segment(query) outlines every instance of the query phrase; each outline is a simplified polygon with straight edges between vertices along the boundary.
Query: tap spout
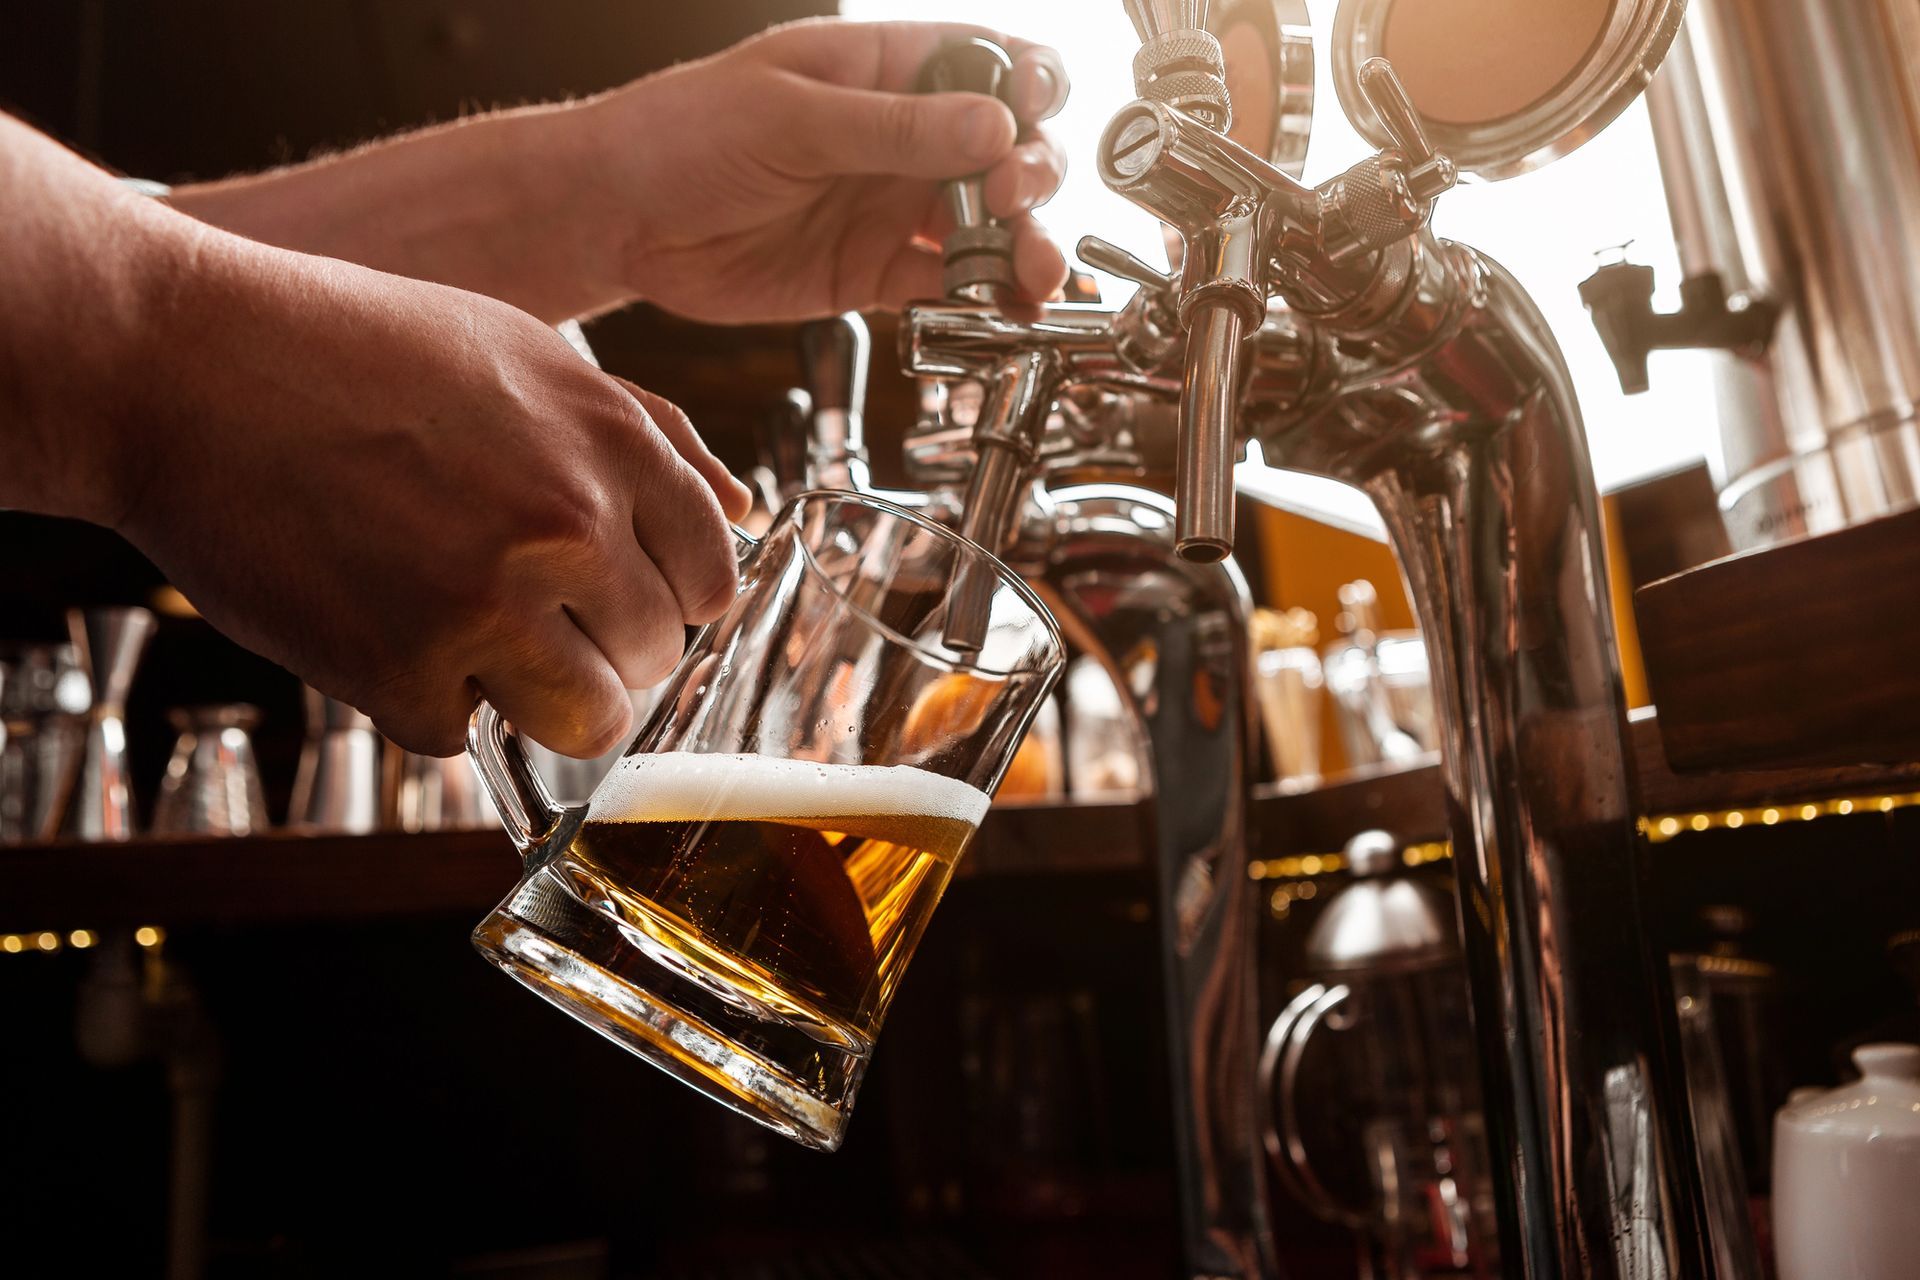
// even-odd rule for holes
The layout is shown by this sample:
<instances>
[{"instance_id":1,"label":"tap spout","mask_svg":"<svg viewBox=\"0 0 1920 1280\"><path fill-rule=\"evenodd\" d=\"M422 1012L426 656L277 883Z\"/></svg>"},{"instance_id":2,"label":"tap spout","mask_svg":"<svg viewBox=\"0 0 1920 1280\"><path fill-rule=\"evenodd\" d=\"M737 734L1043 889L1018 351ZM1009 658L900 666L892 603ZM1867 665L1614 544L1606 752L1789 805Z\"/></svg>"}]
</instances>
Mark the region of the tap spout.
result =
<instances>
[{"instance_id":1,"label":"tap spout","mask_svg":"<svg viewBox=\"0 0 1920 1280\"><path fill-rule=\"evenodd\" d=\"M1059 359L1043 346L1016 350L998 361L986 383L986 395L973 436L978 459L964 501L960 532L992 554L1000 554L1013 534L1022 499L1030 485L1036 451L1059 388ZM994 582L981 565L970 561L963 564L949 588L948 615L943 637L947 645L962 652L978 652L986 637Z\"/></svg>"},{"instance_id":2,"label":"tap spout","mask_svg":"<svg viewBox=\"0 0 1920 1280\"><path fill-rule=\"evenodd\" d=\"M1182 391L1180 445L1176 471L1177 549L1182 557L1202 564L1222 560L1232 553L1234 532L1233 468L1239 425L1239 402L1244 326L1239 309L1218 303L1197 308L1190 329Z\"/></svg>"}]
</instances>

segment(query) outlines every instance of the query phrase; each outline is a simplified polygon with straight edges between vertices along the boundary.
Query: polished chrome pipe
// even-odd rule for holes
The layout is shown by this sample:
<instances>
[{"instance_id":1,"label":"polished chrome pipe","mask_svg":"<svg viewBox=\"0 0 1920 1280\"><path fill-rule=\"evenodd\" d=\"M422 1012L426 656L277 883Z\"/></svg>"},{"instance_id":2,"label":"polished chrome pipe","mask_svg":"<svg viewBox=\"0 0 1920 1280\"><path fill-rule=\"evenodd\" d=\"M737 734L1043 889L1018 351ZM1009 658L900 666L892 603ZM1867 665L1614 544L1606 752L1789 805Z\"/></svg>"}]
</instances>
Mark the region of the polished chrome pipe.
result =
<instances>
[{"instance_id":1,"label":"polished chrome pipe","mask_svg":"<svg viewBox=\"0 0 1920 1280\"><path fill-rule=\"evenodd\" d=\"M1361 486L1381 508L1419 615L1443 726L1443 767L1500 1217L1503 1262L1509 1274L1536 1280L1695 1280L1713 1275L1665 967L1652 945L1641 899L1644 861L1607 587L1598 499L1574 393L1557 345L1532 301L1503 269L1465 247L1419 240L1417 270L1474 303L1433 333L1419 362L1389 378L1354 371L1349 387L1316 416L1277 427L1262 443L1271 464L1315 471Z\"/></svg>"}]
</instances>

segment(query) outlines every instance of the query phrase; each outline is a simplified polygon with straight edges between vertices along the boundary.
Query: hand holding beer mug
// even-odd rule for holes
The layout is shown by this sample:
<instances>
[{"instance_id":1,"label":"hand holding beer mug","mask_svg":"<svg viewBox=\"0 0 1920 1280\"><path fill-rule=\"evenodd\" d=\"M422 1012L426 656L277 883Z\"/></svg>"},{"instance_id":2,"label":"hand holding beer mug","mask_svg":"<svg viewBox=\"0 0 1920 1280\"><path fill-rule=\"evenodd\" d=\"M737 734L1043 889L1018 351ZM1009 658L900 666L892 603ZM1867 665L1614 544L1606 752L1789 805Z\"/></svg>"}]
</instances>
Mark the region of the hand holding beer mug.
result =
<instances>
[{"instance_id":1,"label":"hand holding beer mug","mask_svg":"<svg viewBox=\"0 0 1920 1280\"><path fill-rule=\"evenodd\" d=\"M498 714L484 702L475 713L468 748L527 864L524 879L472 935L485 957L571 1015L705 1094L803 1143L832 1151L840 1144L873 1043L914 947L1002 775L1062 665L1062 643L1051 617L1027 586L978 546L904 509L862 495L816 492L794 499L758 545L744 544L743 586L726 614L696 637L642 731L584 808L556 807Z\"/></svg>"}]
</instances>

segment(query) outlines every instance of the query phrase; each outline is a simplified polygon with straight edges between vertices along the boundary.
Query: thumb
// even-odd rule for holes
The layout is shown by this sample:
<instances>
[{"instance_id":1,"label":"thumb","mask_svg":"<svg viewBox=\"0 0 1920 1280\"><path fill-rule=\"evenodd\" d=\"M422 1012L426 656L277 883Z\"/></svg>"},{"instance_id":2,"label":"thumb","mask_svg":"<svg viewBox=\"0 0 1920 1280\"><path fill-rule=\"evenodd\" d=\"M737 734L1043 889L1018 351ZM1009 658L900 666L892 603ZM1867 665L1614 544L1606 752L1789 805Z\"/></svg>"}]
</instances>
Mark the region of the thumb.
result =
<instances>
[{"instance_id":1,"label":"thumb","mask_svg":"<svg viewBox=\"0 0 1920 1280\"><path fill-rule=\"evenodd\" d=\"M957 177L985 170L1009 153L1015 144L1018 129L1013 114L997 99L973 93L910 94L809 84L809 110L795 115L799 161L819 177L859 174L881 174L933 179Z\"/></svg>"}]
</instances>

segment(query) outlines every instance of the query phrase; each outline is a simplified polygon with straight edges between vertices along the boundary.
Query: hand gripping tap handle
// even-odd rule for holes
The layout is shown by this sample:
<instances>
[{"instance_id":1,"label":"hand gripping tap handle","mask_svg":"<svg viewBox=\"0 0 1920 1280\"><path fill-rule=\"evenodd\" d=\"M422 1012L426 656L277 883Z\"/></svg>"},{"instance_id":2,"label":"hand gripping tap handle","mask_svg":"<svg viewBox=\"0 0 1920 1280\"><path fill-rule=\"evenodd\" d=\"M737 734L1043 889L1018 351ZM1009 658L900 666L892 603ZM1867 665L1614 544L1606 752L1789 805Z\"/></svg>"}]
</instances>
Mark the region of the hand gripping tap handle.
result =
<instances>
[{"instance_id":1,"label":"hand gripping tap handle","mask_svg":"<svg viewBox=\"0 0 1920 1280\"><path fill-rule=\"evenodd\" d=\"M944 243L945 264L943 286L949 299L993 304L1010 292L1014 282L1012 234L988 214L981 173L951 180L946 184L946 199L954 226ZM923 93L971 92L1008 101L1012 90L1013 66L1010 55L998 45L982 37L955 37L944 42L922 68L917 87Z\"/></svg>"}]
</instances>

